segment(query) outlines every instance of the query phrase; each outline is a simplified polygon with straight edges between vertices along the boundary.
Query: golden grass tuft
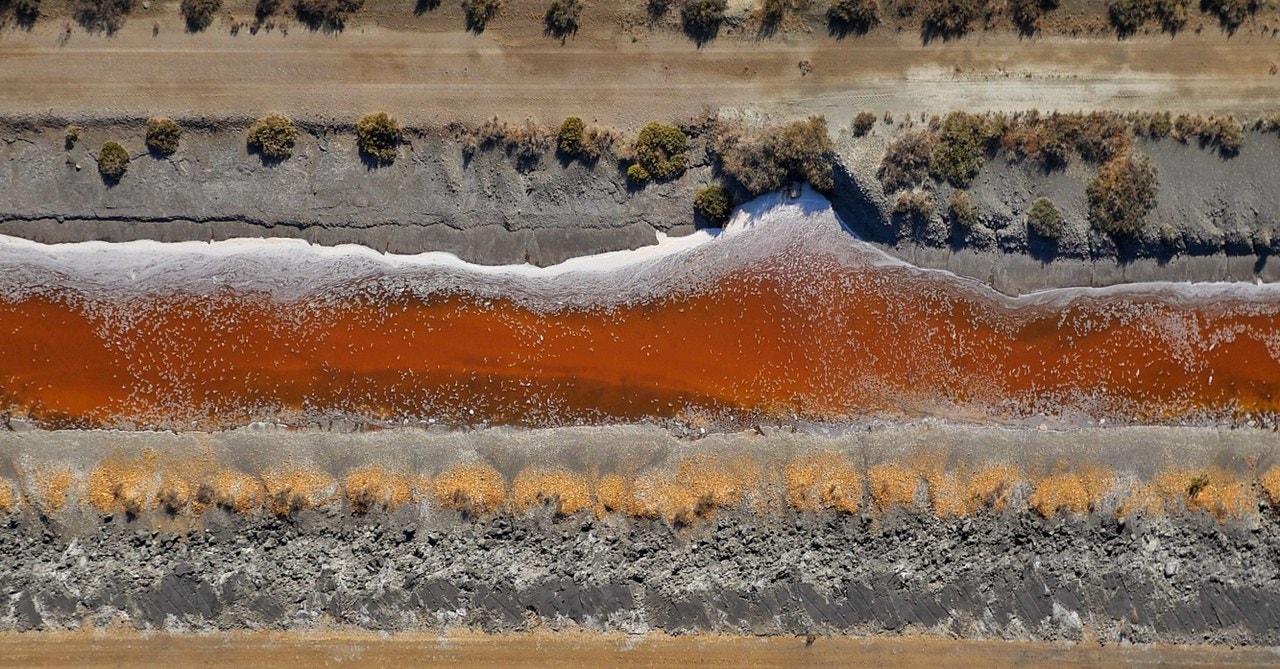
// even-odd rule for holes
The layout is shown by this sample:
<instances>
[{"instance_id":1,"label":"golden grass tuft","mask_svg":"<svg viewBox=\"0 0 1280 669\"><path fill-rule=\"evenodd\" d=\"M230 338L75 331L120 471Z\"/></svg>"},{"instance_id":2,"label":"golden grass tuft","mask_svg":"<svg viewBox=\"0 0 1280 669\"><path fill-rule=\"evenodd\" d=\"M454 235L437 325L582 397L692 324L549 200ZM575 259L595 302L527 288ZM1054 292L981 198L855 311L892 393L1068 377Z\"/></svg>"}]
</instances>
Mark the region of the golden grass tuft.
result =
<instances>
[{"instance_id":1,"label":"golden grass tuft","mask_svg":"<svg viewBox=\"0 0 1280 669\"><path fill-rule=\"evenodd\" d=\"M1029 505L1042 517L1048 518L1060 513L1084 514L1096 509L1101 498L1110 487L1114 478L1111 472L1098 469L1055 473L1035 483L1033 492L1029 500Z\"/></svg>"},{"instance_id":2,"label":"golden grass tuft","mask_svg":"<svg viewBox=\"0 0 1280 669\"><path fill-rule=\"evenodd\" d=\"M530 509L549 505L553 505L557 514L572 515L594 506L591 483L587 476L562 469L541 469L536 468L525 470L519 473L512 482L511 500L516 510L523 513Z\"/></svg>"},{"instance_id":3,"label":"golden grass tuft","mask_svg":"<svg viewBox=\"0 0 1280 669\"><path fill-rule=\"evenodd\" d=\"M154 451L144 450L137 459L109 458L101 462L89 475L87 485L87 500L90 506L101 514L106 514L121 510L135 517L148 509L158 487L155 481L157 456Z\"/></svg>"},{"instance_id":4,"label":"golden grass tuft","mask_svg":"<svg viewBox=\"0 0 1280 669\"><path fill-rule=\"evenodd\" d=\"M869 493L879 512L883 512L894 506L914 507L917 488L923 477L919 471L896 464L884 464L871 468L867 474Z\"/></svg>"},{"instance_id":5,"label":"golden grass tuft","mask_svg":"<svg viewBox=\"0 0 1280 669\"><path fill-rule=\"evenodd\" d=\"M74 476L70 470L62 469L38 472L35 477L37 492L37 500L43 512L50 513L60 511L66 504L70 490L75 481Z\"/></svg>"},{"instance_id":6,"label":"golden grass tuft","mask_svg":"<svg viewBox=\"0 0 1280 669\"><path fill-rule=\"evenodd\" d=\"M156 506L171 515L178 515L184 513L189 507L194 497L195 490L193 485L186 479L174 476L165 476L162 480L155 498Z\"/></svg>"},{"instance_id":7,"label":"golden grass tuft","mask_svg":"<svg viewBox=\"0 0 1280 669\"><path fill-rule=\"evenodd\" d=\"M406 476L390 472L382 468L368 467L352 471L345 479L343 486L345 498L354 512L364 514L378 508L390 512L412 500L412 488L410 479Z\"/></svg>"},{"instance_id":8,"label":"golden grass tuft","mask_svg":"<svg viewBox=\"0 0 1280 669\"><path fill-rule=\"evenodd\" d=\"M1228 471L1217 468L1203 471L1181 470L1163 472L1151 483L1142 498L1147 511L1175 513L1185 509L1191 511L1202 510L1222 520L1229 518L1238 519L1257 511L1257 498L1252 492L1248 482Z\"/></svg>"},{"instance_id":9,"label":"golden grass tuft","mask_svg":"<svg viewBox=\"0 0 1280 669\"><path fill-rule=\"evenodd\" d=\"M334 478L325 472L301 469L292 471L267 473L262 476L262 483L266 493L266 505L269 512L282 517L305 509L314 508L336 501L338 484Z\"/></svg>"},{"instance_id":10,"label":"golden grass tuft","mask_svg":"<svg viewBox=\"0 0 1280 669\"><path fill-rule=\"evenodd\" d=\"M13 485L6 481L0 481L0 513L10 513L17 507L17 499Z\"/></svg>"},{"instance_id":11,"label":"golden grass tuft","mask_svg":"<svg viewBox=\"0 0 1280 669\"><path fill-rule=\"evenodd\" d=\"M837 453L829 452L787 463L783 470L783 488L787 505L799 511L810 512L826 509L852 514L859 510L863 491L860 473Z\"/></svg>"},{"instance_id":12,"label":"golden grass tuft","mask_svg":"<svg viewBox=\"0 0 1280 669\"><path fill-rule=\"evenodd\" d=\"M1259 477L1259 484L1269 503L1273 506L1280 506L1280 466L1273 466Z\"/></svg>"},{"instance_id":13,"label":"golden grass tuft","mask_svg":"<svg viewBox=\"0 0 1280 669\"><path fill-rule=\"evenodd\" d=\"M600 517L608 513L628 513L635 505L632 483L626 478L617 474L608 474L598 479L595 484L595 497L596 501L595 514Z\"/></svg>"},{"instance_id":14,"label":"golden grass tuft","mask_svg":"<svg viewBox=\"0 0 1280 669\"><path fill-rule=\"evenodd\" d=\"M506 482L502 474L487 464L470 464L457 467L446 472L435 478L432 485L436 504L441 508L474 513L491 513L501 508L507 496Z\"/></svg>"},{"instance_id":15,"label":"golden grass tuft","mask_svg":"<svg viewBox=\"0 0 1280 669\"><path fill-rule=\"evenodd\" d=\"M743 504L760 481L760 470L755 462L746 458L729 460L698 454L677 463L675 472L654 472L638 477L634 483L632 505L629 511L630 515L645 518L663 518L674 524L689 524L696 519L710 516L716 509Z\"/></svg>"},{"instance_id":16,"label":"golden grass tuft","mask_svg":"<svg viewBox=\"0 0 1280 669\"><path fill-rule=\"evenodd\" d=\"M204 480L197 489L195 499L192 504L192 508L195 513L200 513L209 507L216 506L224 510L241 514L246 514L256 510L263 505L265 491L262 482L256 478L240 472L231 470L224 470L215 473Z\"/></svg>"},{"instance_id":17,"label":"golden grass tuft","mask_svg":"<svg viewBox=\"0 0 1280 669\"><path fill-rule=\"evenodd\" d=\"M963 517L983 511L1003 511L1007 506L1009 493L1022 477L1015 467L1008 465L992 465L970 474L962 467L953 472L932 471L925 476L929 483L930 495L935 514L941 517Z\"/></svg>"}]
</instances>

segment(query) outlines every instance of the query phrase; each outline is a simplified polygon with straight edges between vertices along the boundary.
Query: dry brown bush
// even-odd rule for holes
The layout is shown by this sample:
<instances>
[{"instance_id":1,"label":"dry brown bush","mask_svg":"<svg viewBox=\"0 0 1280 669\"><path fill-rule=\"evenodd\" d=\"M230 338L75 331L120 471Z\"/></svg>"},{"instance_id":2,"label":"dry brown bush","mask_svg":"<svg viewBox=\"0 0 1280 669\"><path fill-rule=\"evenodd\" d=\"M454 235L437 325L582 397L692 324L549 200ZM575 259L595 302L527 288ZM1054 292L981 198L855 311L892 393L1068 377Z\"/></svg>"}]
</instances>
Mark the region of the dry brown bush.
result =
<instances>
[{"instance_id":1,"label":"dry brown bush","mask_svg":"<svg viewBox=\"0 0 1280 669\"><path fill-rule=\"evenodd\" d=\"M896 506L914 508L917 490L923 478L920 472L898 464L890 463L873 467L867 471L867 476L869 493L877 508L882 513Z\"/></svg>"},{"instance_id":2,"label":"dry brown bush","mask_svg":"<svg viewBox=\"0 0 1280 669\"><path fill-rule=\"evenodd\" d=\"M412 486L407 476L394 473L380 467L365 467L354 470L347 475L343 483L344 495L352 511L358 514L366 514L378 509L390 512L412 500Z\"/></svg>"},{"instance_id":3,"label":"dry brown bush","mask_svg":"<svg viewBox=\"0 0 1280 669\"><path fill-rule=\"evenodd\" d=\"M860 473L838 453L824 453L787 463L783 471L785 501L791 507L799 511L810 512L826 509L851 514L859 510L863 493L863 486Z\"/></svg>"},{"instance_id":4,"label":"dry brown bush","mask_svg":"<svg viewBox=\"0 0 1280 669\"><path fill-rule=\"evenodd\" d=\"M563 469L551 469L531 468L520 472L513 481L511 497L513 505L518 512L525 512L531 509L550 506L557 515L573 515L581 511L594 508L591 480L585 475Z\"/></svg>"},{"instance_id":5,"label":"dry brown bush","mask_svg":"<svg viewBox=\"0 0 1280 669\"><path fill-rule=\"evenodd\" d=\"M433 491L435 502L439 508L460 511L466 513L483 514L492 513L502 508L507 498L506 479L496 470L487 464L479 463L458 466L436 477L433 482Z\"/></svg>"},{"instance_id":6,"label":"dry brown bush","mask_svg":"<svg viewBox=\"0 0 1280 669\"><path fill-rule=\"evenodd\" d=\"M1029 506L1043 517L1050 518L1060 513L1083 514L1094 511L1102 497L1111 486L1114 479L1113 473L1098 469L1055 473L1035 483L1033 492L1029 500Z\"/></svg>"}]
</instances>

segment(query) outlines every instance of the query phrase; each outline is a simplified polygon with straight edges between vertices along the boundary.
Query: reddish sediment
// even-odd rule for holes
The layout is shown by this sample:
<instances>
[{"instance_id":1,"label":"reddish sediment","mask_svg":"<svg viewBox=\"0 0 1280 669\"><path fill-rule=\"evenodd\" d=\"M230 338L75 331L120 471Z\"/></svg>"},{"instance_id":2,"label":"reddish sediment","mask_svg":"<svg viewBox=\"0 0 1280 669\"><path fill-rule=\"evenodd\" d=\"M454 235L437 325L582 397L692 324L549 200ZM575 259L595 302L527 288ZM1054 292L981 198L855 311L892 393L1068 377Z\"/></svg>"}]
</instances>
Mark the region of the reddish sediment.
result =
<instances>
[{"instance_id":1,"label":"reddish sediment","mask_svg":"<svg viewBox=\"0 0 1280 669\"><path fill-rule=\"evenodd\" d=\"M848 262L847 257L794 245L750 266L725 271L707 285L629 303L558 309L468 292L465 287L426 296L399 289L366 288L358 299L338 298L322 289L310 296L283 298L263 292L173 292L113 299L68 288L0 299L0 403L49 425L217 428L263 418L302 420L312 414L344 414L375 420L433 419L458 423L547 424L698 416L792 417L839 421L863 415L937 415L960 419L999 420L1041 413L1143 421L1238 418L1275 412L1280 404L1280 297L1221 292L1210 298L1155 288L1150 292L1082 292L1068 300L1013 303L942 274Z\"/></svg>"}]
</instances>

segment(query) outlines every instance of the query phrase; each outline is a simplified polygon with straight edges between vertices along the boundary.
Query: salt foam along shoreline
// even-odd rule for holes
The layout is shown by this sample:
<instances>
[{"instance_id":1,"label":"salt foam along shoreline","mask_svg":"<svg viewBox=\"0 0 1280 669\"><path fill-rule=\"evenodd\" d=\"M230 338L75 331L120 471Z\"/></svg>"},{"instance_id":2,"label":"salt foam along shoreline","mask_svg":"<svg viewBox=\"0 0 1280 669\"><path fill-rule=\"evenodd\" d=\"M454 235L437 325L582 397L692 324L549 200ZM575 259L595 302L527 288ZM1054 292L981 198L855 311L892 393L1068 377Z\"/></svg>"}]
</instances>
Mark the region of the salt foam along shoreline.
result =
<instances>
[{"instance_id":1,"label":"salt foam along shoreline","mask_svg":"<svg viewBox=\"0 0 1280 669\"><path fill-rule=\"evenodd\" d=\"M727 271L726 263L744 255L757 257L780 250L777 237L817 233L823 249L829 251L842 242L866 266L903 268L919 274L944 278L981 297L1007 306L1057 306L1085 296L1178 297L1209 301L1216 299L1270 299L1280 295L1280 285L1236 282L1148 282L1102 287L1053 288L1014 297L999 293L986 284L945 270L917 267L858 239L833 210L827 199L806 186L796 199L780 193L767 194L740 206L724 229L704 229L682 237L670 237L658 231L655 245L574 258L553 266L541 267L528 264L490 266L466 262L446 251L407 255L385 254L361 245L323 246L292 238L242 238L215 242L101 241L47 244L0 234L0 292L11 297L67 286L92 290L96 297L114 297L182 291L203 291L226 288L265 291L283 300L310 294L325 286L396 275L411 280L423 270L440 270L437 288L473 288L460 284L468 279L518 279L517 293L573 294L585 299L626 299L626 294L654 294L675 265L714 263L713 271ZM714 249L724 251L704 258L690 258L695 252ZM745 253L727 253L730 239ZM490 286L497 296L514 286ZM746 237L751 237L751 249L745 249ZM769 234L742 235L755 230Z\"/></svg>"}]
</instances>

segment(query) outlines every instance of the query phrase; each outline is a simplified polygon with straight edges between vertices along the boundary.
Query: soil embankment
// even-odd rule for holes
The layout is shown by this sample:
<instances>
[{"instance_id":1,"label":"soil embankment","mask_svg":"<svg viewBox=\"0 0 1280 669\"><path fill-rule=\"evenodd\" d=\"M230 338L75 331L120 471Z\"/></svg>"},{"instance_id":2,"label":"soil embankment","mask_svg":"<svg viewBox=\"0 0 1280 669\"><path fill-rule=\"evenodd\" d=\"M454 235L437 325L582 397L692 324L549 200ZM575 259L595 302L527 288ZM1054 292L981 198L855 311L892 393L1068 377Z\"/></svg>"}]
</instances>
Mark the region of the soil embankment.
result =
<instances>
[{"instance_id":1,"label":"soil embankment","mask_svg":"<svg viewBox=\"0 0 1280 669\"><path fill-rule=\"evenodd\" d=\"M453 433L407 430L361 434L251 429L213 435L85 432L16 432L3 436L7 518L4 586L11 594L0 621L8 629L63 629L124 622L138 629L306 629L333 625L392 630L482 629L497 632L538 629L677 633L931 635L1034 640L1080 640L1275 645L1279 628L1275 510L1280 479L1270 432L1130 427L1060 432L935 425L876 429L823 438L772 428L689 441L642 427Z\"/></svg>"}]
</instances>

